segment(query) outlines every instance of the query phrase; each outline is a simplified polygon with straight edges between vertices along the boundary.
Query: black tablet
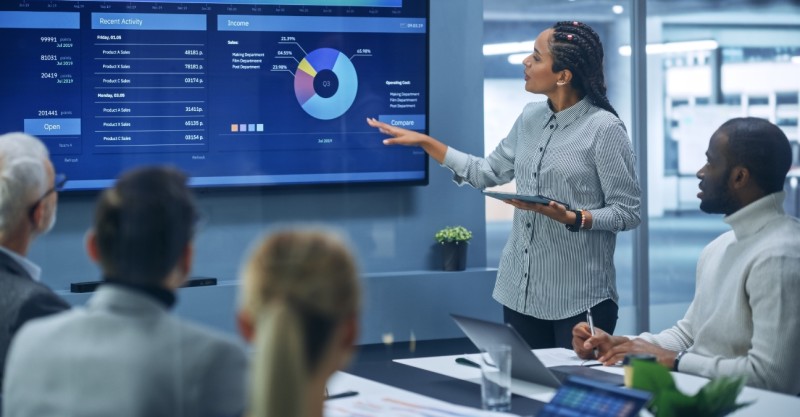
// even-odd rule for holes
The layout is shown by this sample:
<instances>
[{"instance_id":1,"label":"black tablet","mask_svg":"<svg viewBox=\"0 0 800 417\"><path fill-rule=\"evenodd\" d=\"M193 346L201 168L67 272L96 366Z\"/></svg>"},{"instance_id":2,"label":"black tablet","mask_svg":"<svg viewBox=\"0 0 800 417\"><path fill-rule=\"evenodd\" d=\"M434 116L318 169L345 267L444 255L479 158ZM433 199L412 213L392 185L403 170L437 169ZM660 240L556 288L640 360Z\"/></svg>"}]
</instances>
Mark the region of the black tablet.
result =
<instances>
[{"instance_id":1,"label":"black tablet","mask_svg":"<svg viewBox=\"0 0 800 417\"><path fill-rule=\"evenodd\" d=\"M547 205L550 201L554 201L564 206L569 210L569 205L560 201L539 195L534 196L521 194L487 191L483 190L483 194L487 196L502 200L517 200L541 204Z\"/></svg>"}]
</instances>

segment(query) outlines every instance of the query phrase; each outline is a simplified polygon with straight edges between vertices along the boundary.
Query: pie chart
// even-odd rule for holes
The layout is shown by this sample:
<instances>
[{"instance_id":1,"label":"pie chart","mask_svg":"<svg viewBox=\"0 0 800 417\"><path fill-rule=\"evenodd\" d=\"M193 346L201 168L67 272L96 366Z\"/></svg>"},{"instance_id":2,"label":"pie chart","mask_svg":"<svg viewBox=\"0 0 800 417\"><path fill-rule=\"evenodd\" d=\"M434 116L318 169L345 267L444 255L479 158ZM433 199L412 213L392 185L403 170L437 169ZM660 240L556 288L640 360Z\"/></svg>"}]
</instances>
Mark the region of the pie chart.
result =
<instances>
[{"instance_id":1,"label":"pie chart","mask_svg":"<svg viewBox=\"0 0 800 417\"><path fill-rule=\"evenodd\" d=\"M350 107L354 101L358 87L358 80L356 71L350 59L338 50L330 48L321 48L308 53L300 63L295 74L294 90L298 102L305 112L316 119L325 120L334 119L344 114Z\"/></svg>"}]
</instances>

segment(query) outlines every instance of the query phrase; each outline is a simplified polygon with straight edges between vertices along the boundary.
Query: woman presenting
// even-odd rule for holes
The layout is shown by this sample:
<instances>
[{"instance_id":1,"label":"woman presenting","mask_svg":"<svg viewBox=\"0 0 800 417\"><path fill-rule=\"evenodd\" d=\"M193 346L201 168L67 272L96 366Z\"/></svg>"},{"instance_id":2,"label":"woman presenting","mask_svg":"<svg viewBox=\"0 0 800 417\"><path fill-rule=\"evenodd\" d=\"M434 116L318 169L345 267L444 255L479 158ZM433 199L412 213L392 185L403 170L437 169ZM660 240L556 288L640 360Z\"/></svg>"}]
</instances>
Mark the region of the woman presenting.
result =
<instances>
[{"instance_id":1,"label":"woman presenting","mask_svg":"<svg viewBox=\"0 0 800 417\"><path fill-rule=\"evenodd\" d=\"M617 232L633 229L640 224L640 193L631 143L622 122L608 100L604 81L602 44L594 30L580 22L558 22L537 36L533 53L524 60L525 88L528 92L547 95L547 101L531 103L524 108L508 135L489 156L482 158L460 152L429 136L369 119L368 123L390 137L384 140L385 145L420 146L434 159L453 171L456 184L467 183L479 189L504 184L516 178L517 194L542 195L568 204L570 209L554 201L547 205L509 200L515 208L512 232L502 254L493 297L503 305L504 320L515 328L533 348L571 347L573 325L586 320L587 309L591 311L595 325L613 332L617 321L618 297L613 259Z\"/></svg>"}]
</instances>

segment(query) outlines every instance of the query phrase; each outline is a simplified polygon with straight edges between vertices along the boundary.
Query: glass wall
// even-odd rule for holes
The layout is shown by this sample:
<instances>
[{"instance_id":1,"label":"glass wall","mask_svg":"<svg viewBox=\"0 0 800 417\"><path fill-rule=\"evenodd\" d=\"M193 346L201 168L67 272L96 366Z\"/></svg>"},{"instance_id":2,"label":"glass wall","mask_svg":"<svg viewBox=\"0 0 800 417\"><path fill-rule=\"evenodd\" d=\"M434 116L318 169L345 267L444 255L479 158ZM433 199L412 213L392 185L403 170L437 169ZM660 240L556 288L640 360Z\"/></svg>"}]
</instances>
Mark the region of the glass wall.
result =
<instances>
[{"instance_id":1,"label":"glass wall","mask_svg":"<svg viewBox=\"0 0 800 417\"><path fill-rule=\"evenodd\" d=\"M651 328L656 331L670 326L682 317L693 296L696 263L702 248L716 237L729 229L720 216L699 212L697 171L705 162L705 153L710 136L719 125L732 117L749 116L766 118L784 129L794 148L794 164L798 165L798 97L800 86L800 7L793 1L730 2L695 1L689 8L661 0L650 0L647 4L648 13L647 22L648 51L647 68L649 209L650 223L650 305ZM787 210L797 216L797 181L787 181Z\"/></svg>"},{"instance_id":2,"label":"glass wall","mask_svg":"<svg viewBox=\"0 0 800 417\"><path fill-rule=\"evenodd\" d=\"M800 155L800 105L800 4L790 0L742 1L723 2L708 0L646 0L647 52L647 146L649 269L647 276L636 278L649 281L650 329L657 331L672 325L681 318L693 297L696 263L702 249L715 238L729 229L720 216L700 213L695 173L705 162L705 152L710 136L718 126L731 117L746 116L764 117L783 128L792 143L794 166L786 185L786 211L796 216L800 213ZM486 0L484 4L484 45L532 41L540 30L559 20L583 20L598 29L605 45L606 77L611 101L631 130L631 98L630 1L584 0L541 1L511 0ZM506 134L526 102L545 99L524 92L521 65L508 62L522 59L511 52L493 54L490 47L485 53L485 152L489 153ZM632 232L619 234L616 256L618 286L621 292L619 333L634 333ZM512 210L502 203L487 200L487 266L496 266L510 229Z\"/></svg>"}]
</instances>

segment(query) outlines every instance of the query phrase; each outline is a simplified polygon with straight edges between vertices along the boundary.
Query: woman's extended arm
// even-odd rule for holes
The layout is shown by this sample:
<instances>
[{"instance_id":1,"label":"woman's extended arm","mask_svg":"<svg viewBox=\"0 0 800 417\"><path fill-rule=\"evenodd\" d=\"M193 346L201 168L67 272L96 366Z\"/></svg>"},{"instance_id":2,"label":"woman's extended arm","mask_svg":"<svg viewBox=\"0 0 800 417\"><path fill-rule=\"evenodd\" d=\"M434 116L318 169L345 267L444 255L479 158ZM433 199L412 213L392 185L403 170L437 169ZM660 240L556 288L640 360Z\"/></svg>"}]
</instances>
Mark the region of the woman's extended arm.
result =
<instances>
[{"instance_id":1,"label":"woman's extended arm","mask_svg":"<svg viewBox=\"0 0 800 417\"><path fill-rule=\"evenodd\" d=\"M378 121L373 118L367 118L367 123L371 126L379 129L380 132L391 137L382 142L387 145L419 146L435 160L441 165L444 161L448 146L432 137L418 132L397 127Z\"/></svg>"}]
</instances>

